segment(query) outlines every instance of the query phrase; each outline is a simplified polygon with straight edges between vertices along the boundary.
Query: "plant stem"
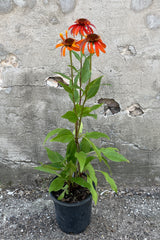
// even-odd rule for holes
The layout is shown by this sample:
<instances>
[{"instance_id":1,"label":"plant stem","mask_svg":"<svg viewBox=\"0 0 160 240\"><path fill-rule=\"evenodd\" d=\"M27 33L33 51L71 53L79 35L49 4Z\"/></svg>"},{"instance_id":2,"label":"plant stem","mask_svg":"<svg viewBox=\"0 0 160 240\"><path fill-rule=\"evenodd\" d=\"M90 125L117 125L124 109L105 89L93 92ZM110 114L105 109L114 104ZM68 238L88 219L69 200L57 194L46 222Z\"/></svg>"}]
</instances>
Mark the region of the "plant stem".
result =
<instances>
[{"instance_id":1,"label":"plant stem","mask_svg":"<svg viewBox=\"0 0 160 240\"><path fill-rule=\"evenodd\" d=\"M72 83L71 81L72 87L72 89L73 93L72 91L73 100L74 110L76 115L77 115L75 99L74 94L74 90L73 83L74 85L73 74L73 64L72 57L72 53L73 52L69 51L70 53L70 57L71 73L71 79ZM79 131L79 126L78 128L79 124L79 120L77 120L75 124L75 140L77 151L78 153L80 150L80 148L78 139ZM78 161L78 175L80 175L80 166Z\"/></svg>"},{"instance_id":2,"label":"plant stem","mask_svg":"<svg viewBox=\"0 0 160 240\"><path fill-rule=\"evenodd\" d=\"M82 95L81 89L82 85L82 79L81 75L82 67L82 58L83 54L82 56L82 49L80 52L80 80L79 78L80 86L80 94L79 92L80 96L79 105L81 105ZM83 35L81 35L81 41L83 39Z\"/></svg>"}]
</instances>

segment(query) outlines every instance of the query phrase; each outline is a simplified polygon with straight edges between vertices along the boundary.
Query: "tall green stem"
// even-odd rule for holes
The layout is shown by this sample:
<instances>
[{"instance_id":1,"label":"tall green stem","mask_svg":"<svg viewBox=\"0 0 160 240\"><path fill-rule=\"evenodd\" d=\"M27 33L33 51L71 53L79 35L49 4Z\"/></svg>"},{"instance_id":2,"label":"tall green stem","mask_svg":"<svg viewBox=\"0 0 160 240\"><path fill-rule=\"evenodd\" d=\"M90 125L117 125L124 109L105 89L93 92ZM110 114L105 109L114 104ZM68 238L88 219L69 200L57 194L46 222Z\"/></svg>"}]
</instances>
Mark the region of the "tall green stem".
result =
<instances>
[{"instance_id":1,"label":"tall green stem","mask_svg":"<svg viewBox=\"0 0 160 240\"><path fill-rule=\"evenodd\" d=\"M83 66L82 62L82 58L83 54L82 56L82 51L81 49L80 56L80 77L79 81L80 85L80 93L79 91L80 96L79 105L81 105L82 95L81 86L82 88L82 78L81 73L82 75L81 71L82 73L82 64ZM81 35L81 41L83 39L83 35Z\"/></svg>"},{"instance_id":2,"label":"tall green stem","mask_svg":"<svg viewBox=\"0 0 160 240\"><path fill-rule=\"evenodd\" d=\"M74 111L77 116L76 105L74 94L74 88L73 84L74 86L73 71L73 64L72 57L72 53L70 50L70 57L71 73L71 79L72 83L71 81L72 87L72 95L73 99ZM79 131L79 126L78 128L79 124L79 120L77 120L75 124L75 140L77 151L78 153L80 150L80 148L78 139ZM78 173L80 176L80 166L78 162Z\"/></svg>"}]
</instances>

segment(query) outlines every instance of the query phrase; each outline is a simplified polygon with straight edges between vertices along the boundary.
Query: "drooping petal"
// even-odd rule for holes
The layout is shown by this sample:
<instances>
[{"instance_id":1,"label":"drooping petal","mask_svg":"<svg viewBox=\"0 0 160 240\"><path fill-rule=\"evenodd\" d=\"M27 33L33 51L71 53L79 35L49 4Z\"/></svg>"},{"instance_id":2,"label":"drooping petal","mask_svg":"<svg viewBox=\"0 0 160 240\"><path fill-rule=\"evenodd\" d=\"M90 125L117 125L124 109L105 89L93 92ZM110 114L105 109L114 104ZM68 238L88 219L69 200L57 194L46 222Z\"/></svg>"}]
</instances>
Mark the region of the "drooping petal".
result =
<instances>
[{"instance_id":1,"label":"drooping petal","mask_svg":"<svg viewBox=\"0 0 160 240\"><path fill-rule=\"evenodd\" d=\"M62 51L62 55L65 56L66 48L65 46Z\"/></svg>"},{"instance_id":2,"label":"drooping petal","mask_svg":"<svg viewBox=\"0 0 160 240\"><path fill-rule=\"evenodd\" d=\"M71 25L68 29L69 30L75 26L75 24Z\"/></svg>"},{"instance_id":3,"label":"drooping petal","mask_svg":"<svg viewBox=\"0 0 160 240\"><path fill-rule=\"evenodd\" d=\"M86 28L82 27L81 26L80 32L83 37L84 35L84 31L82 31Z\"/></svg>"},{"instance_id":4,"label":"drooping petal","mask_svg":"<svg viewBox=\"0 0 160 240\"><path fill-rule=\"evenodd\" d=\"M75 30L75 35L77 35L80 30L80 28L82 27L78 26L77 27Z\"/></svg>"},{"instance_id":5,"label":"drooping petal","mask_svg":"<svg viewBox=\"0 0 160 240\"><path fill-rule=\"evenodd\" d=\"M84 54L85 44L86 46L86 41L84 41L82 45L82 49L81 49L83 54Z\"/></svg>"},{"instance_id":6,"label":"drooping petal","mask_svg":"<svg viewBox=\"0 0 160 240\"><path fill-rule=\"evenodd\" d=\"M91 52L89 52L93 54L94 52L93 44L91 41L90 46Z\"/></svg>"},{"instance_id":7,"label":"drooping petal","mask_svg":"<svg viewBox=\"0 0 160 240\"><path fill-rule=\"evenodd\" d=\"M95 42L95 47L96 55L99 56L99 46L97 42Z\"/></svg>"},{"instance_id":8,"label":"drooping petal","mask_svg":"<svg viewBox=\"0 0 160 240\"><path fill-rule=\"evenodd\" d=\"M88 42L87 44L88 52L90 52L90 43Z\"/></svg>"},{"instance_id":9,"label":"drooping petal","mask_svg":"<svg viewBox=\"0 0 160 240\"><path fill-rule=\"evenodd\" d=\"M99 41L103 47L104 48L106 48L106 44L103 43L101 39L99 39Z\"/></svg>"},{"instance_id":10,"label":"drooping petal","mask_svg":"<svg viewBox=\"0 0 160 240\"><path fill-rule=\"evenodd\" d=\"M106 53L105 49L104 48L101 44L102 43L98 41L97 44L99 49L104 53Z\"/></svg>"}]
</instances>

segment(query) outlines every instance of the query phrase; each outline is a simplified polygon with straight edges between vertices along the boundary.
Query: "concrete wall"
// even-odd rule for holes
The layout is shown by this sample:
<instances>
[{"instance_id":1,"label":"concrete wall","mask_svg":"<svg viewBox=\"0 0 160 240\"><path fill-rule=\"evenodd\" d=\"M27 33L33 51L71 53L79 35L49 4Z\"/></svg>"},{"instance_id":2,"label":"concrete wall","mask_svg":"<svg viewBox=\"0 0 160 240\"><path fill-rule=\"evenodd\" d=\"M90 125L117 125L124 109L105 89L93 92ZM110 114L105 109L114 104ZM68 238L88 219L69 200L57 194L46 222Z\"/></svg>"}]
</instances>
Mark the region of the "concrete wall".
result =
<instances>
[{"instance_id":1,"label":"concrete wall","mask_svg":"<svg viewBox=\"0 0 160 240\"><path fill-rule=\"evenodd\" d=\"M126 185L130 183L146 185L160 182L160 72L160 0L88 0L36 0L0 0L0 121L0 182L7 182L25 181L26 183L40 175L32 169L36 164L48 160L42 144L46 134L55 127L73 126L59 117L69 109L71 103L63 89L56 86L52 79L45 81L48 77L53 77L56 70L67 74L69 70L67 66L68 62L68 54L64 59L60 55L60 49L54 49L59 40L59 33L64 31L78 18L87 18L97 27L96 31L107 45L107 53L93 59L93 77L103 74L103 83L110 83L111 86L102 86L98 95L91 102L96 102L102 98L113 99L120 104L121 111L113 115L110 110L106 110L106 104L97 111L98 121L87 118L84 124L86 129L103 131L111 137L111 143L101 142L102 146L110 145L118 147L123 154L130 160L131 164L114 164L113 172L116 179ZM65 148L59 144L54 144L55 148L63 153Z\"/></svg>"}]
</instances>

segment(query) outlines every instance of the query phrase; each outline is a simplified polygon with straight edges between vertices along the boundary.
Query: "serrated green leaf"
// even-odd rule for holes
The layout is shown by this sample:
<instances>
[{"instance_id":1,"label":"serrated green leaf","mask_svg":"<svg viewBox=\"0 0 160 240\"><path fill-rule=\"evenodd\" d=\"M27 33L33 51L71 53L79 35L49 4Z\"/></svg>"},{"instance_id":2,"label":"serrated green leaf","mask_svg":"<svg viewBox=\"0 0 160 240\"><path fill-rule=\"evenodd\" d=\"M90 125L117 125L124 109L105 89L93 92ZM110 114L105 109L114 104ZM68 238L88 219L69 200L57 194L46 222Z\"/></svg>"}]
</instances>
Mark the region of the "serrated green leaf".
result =
<instances>
[{"instance_id":1,"label":"serrated green leaf","mask_svg":"<svg viewBox=\"0 0 160 240\"><path fill-rule=\"evenodd\" d=\"M86 90L85 91L87 95L87 99L89 99L95 96L97 93L99 89L101 81L102 76L98 78L89 83L90 84L86 86Z\"/></svg>"},{"instance_id":2,"label":"serrated green leaf","mask_svg":"<svg viewBox=\"0 0 160 240\"><path fill-rule=\"evenodd\" d=\"M90 191L92 195L92 198L96 206L98 199L98 195L95 188L94 188L92 180L88 175L87 177L87 181L90 185L91 186Z\"/></svg>"},{"instance_id":3,"label":"serrated green leaf","mask_svg":"<svg viewBox=\"0 0 160 240\"><path fill-rule=\"evenodd\" d=\"M51 183L49 187L49 192L55 191L59 191L59 190L63 189L63 188L65 181L63 178L59 177L58 177L54 179Z\"/></svg>"},{"instance_id":4,"label":"serrated green leaf","mask_svg":"<svg viewBox=\"0 0 160 240\"><path fill-rule=\"evenodd\" d=\"M67 129L64 129L60 131L57 135L57 136L50 140L51 142L55 141L53 142L58 142L67 143L71 141L73 138L74 140L74 136L71 131Z\"/></svg>"},{"instance_id":5,"label":"serrated green leaf","mask_svg":"<svg viewBox=\"0 0 160 240\"><path fill-rule=\"evenodd\" d=\"M91 138L97 139L102 137L105 138L109 139L108 135L107 135L104 133L99 132L97 131L93 131L95 132L90 132L85 134L86 137L90 139Z\"/></svg>"},{"instance_id":6,"label":"serrated green leaf","mask_svg":"<svg viewBox=\"0 0 160 240\"><path fill-rule=\"evenodd\" d=\"M129 161L122 155L118 152L117 153L117 149L109 147L110 148L101 148L100 150L104 155L106 157L110 160L116 162L128 162L129 164Z\"/></svg>"},{"instance_id":7,"label":"serrated green leaf","mask_svg":"<svg viewBox=\"0 0 160 240\"><path fill-rule=\"evenodd\" d=\"M49 132L45 138L44 143L43 141L43 145L45 145L46 141L54 135L60 132L63 128L59 128L55 129Z\"/></svg>"},{"instance_id":8,"label":"serrated green leaf","mask_svg":"<svg viewBox=\"0 0 160 240\"><path fill-rule=\"evenodd\" d=\"M82 152L76 152L75 155L76 159L77 158L80 165L80 171L82 174L86 161L86 157L87 157L86 153L85 153L81 151Z\"/></svg>"},{"instance_id":9,"label":"serrated green leaf","mask_svg":"<svg viewBox=\"0 0 160 240\"><path fill-rule=\"evenodd\" d=\"M110 177L108 173L98 170L97 171L102 173L104 176L106 180L110 185L113 191L115 191L117 194L117 186L113 178Z\"/></svg>"},{"instance_id":10,"label":"serrated green leaf","mask_svg":"<svg viewBox=\"0 0 160 240\"><path fill-rule=\"evenodd\" d=\"M70 122L75 123L77 122L78 118L74 112L73 111L69 111L62 116L61 117L69 120Z\"/></svg>"}]
</instances>

